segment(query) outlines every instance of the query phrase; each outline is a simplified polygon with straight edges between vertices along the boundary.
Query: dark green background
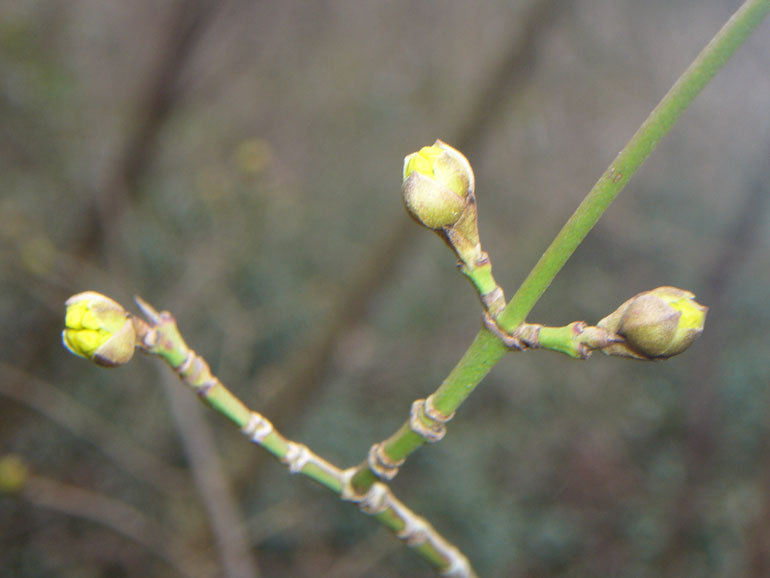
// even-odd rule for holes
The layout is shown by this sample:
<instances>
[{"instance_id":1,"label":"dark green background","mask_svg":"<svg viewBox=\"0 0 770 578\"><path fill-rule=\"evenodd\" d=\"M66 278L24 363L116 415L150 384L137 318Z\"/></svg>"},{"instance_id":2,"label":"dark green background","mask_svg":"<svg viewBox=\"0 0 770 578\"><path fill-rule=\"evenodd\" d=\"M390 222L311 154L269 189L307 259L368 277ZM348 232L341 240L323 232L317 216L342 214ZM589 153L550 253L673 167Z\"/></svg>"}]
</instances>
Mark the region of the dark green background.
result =
<instances>
[{"instance_id":1,"label":"dark green background","mask_svg":"<svg viewBox=\"0 0 770 578\"><path fill-rule=\"evenodd\" d=\"M185 337L230 388L287 434L341 466L351 465L404 421L412 400L432 392L480 328L480 307L440 240L407 221L399 196L402 157L437 138L462 147L475 169L482 241L509 296L633 131L739 3L734 1L367 1L272 2L0 0L0 453L13 452L26 459L36 475L112 497L140 509L189 546L215 559L211 532L194 489L149 486L146 471L121 467L103 454L109 433L78 434L81 414L56 400L44 405L48 416L28 406L43 386L53 387L108 420L116 436L143 447L193 479L162 366L141 356L123 369L104 371L69 355L59 344L64 299L84 289L99 290L129 306L134 293L175 314ZM595 322L636 292L662 285L686 287L710 308L705 335L683 356L660 364L596 357L581 363L544 352L509 355L457 413L443 442L416 453L392 485L399 496L467 553L483 577L763 577L770 574L770 434L768 430L770 250L768 199L770 173L770 30L766 22L687 111L571 260L530 317L534 323ZM223 420L209 413L188 423L210 430L263 576L431 576L430 569L371 520L260 454ZM176 576L159 558L110 529L35 505L23 496L0 496L0 575L18 577ZM307 379L286 383L311 354L313 342L340 321L345 323ZM404 241L374 259L372 250L390 236ZM364 292L351 292L366 271L378 273ZM73 420L65 428L50 417Z\"/></svg>"}]
</instances>

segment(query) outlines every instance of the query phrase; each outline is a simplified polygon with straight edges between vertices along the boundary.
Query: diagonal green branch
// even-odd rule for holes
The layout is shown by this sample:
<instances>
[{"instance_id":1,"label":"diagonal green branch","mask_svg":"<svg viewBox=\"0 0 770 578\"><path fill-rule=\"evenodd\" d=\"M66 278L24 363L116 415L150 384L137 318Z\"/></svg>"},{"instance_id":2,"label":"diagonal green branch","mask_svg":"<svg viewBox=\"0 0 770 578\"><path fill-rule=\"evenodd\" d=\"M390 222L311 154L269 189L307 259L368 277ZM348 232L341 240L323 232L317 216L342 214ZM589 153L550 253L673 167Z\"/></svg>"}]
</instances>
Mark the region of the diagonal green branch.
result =
<instances>
[{"instance_id":1,"label":"diagonal green branch","mask_svg":"<svg viewBox=\"0 0 770 578\"><path fill-rule=\"evenodd\" d=\"M290 473L304 475L338 495L342 500L355 503L362 512L373 516L408 546L430 563L445 576L460 578L475 578L475 573L466 557L453 545L440 535L430 523L413 512L395 496L389 487L382 483L373 483L363 492L356 491L351 482L355 469L342 470L314 453L306 446L290 440L277 431L271 422L261 414L249 409L211 373L208 363L187 346L178 329L174 318L167 312L159 312L138 297L138 303L149 322L130 316L136 335L136 347L164 360L184 383L196 393L201 401L231 421L252 441L266 450L287 467Z\"/></svg>"},{"instance_id":2,"label":"diagonal green branch","mask_svg":"<svg viewBox=\"0 0 770 578\"><path fill-rule=\"evenodd\" d=\"M584 199L524 281L498 320L503 328L512 331L524 320L567 261L630 179L673 126L679 117L695 98L770 12L770 0L747 0L701 52L655 108Z\"/></svg>"},{"instance_id":3,"label":"diagonal green branch","mask_svg":"<svg viewBox=\"0 0 770 578\"><path fill-rule=\"evenodd\" d=\"M761 23L770 11L770 0L747 0L735 13L696 58L655 108L597 182L558 234L497 319L499 327L512 334L526 318L561 269L603 214L688 106L741 45ZM418 417L427 430L441 427L488 373L504 356L507 350L503 343L484 327L476 336L471 345L445 380L429 398L434 419L424 411ZM353 481L356 488L363 491L379 477L392 478L407 456L427 442L436 441L414 427L416 420L410 418L392 436L373 447L368 460L360 464Z\"/></svg>"}]
</instances>

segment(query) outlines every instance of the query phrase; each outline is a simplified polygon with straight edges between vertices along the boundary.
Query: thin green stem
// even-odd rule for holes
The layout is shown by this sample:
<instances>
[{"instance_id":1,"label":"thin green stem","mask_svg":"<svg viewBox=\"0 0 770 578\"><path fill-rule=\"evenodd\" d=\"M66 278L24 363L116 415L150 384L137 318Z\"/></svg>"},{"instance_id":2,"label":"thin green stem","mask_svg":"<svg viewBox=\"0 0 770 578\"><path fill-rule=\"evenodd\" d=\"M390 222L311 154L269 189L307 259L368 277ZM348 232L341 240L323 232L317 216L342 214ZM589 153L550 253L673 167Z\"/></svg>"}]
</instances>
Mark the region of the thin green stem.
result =
<instances>
[{"instance_id":1,"label":"thin green stem","mask_svg":"<svg viewBox=\"0 0 770 578\"><path fill-rule=\"evenodd\" d=\"M585 333L585 323L581 326L580 322L576 322L560 327L554 327L526 324L520 325L517 334L529 347L545 349L560 352L577 359L586 359L593 349L581 339Z\"/></svg>"},{"instance_id":2,"label":"thin green stem","mask_svg":"<svg viewBox=\"0 0 770 578\"><path fill-rule=\"evenodd\" d=\"M564 265L633 175L673 126L681 114L770 12L770 0L748 0L736 12L702 51L655 108L594 186L558 234L517 291L498 320L502 328L512 331L524 320Z\"/></svg>"},{"instance_id":3,"label":"thin green stem","mask_svg":"<svg viewBox=\"0 0 770 578\"><path fill-rule=\"evenodd\" d=\"M492 318L497 318L506 306L503 290L497 283L492 273L492 265L487 254L483 253L483 264L472 266L467 263L459 263L460 270L468 279L474 287L478 294L482 305Z\"/></svg>"},{"instance_id":4,"label":"thin green stem","mask_svg":"<svg viewBox=\"0 0 770 578\"><path fill-rule=\"evenodd\" d=\"M201 401L234 423L252 441L262 447L287 467L290 473L302 474L338 495L343 500L356 503L362 512L372 515L400 539L445 575L460 578L475 578L476 576L467 559L459 550L440 535L433 526L398 500L387 485L380 483L369 484L365 491L358 492L351 482L355 469L343 470L320 457L304 445L293 441L280 434L269 420L262 415L249 409L211 373L208 363L188 347L180 333L173 317L167 312L159 312L143 300L136 298L149 323L133 316L137 339L137 345L140 349L165 361L184 383L196 392Z\"/></svg>"},{"instance_id":5,"label":"thin green stem","mask_svg":"<svg viewBox=\"0 0 770 578\"><path fill-rule=\"evenodd\" d=\"M702 51L655 108L597 182L545 252L497 319L499 327L512 334L526 318L561 269L612 202L684 111L718 71L770 12L770 0L747 0L729 20ZM507 351L501 340L484 327L479 333L453 370L431 397L433 409L445 416L451 416ZM382 443L386 457L391 463L400 465L409 455L429 440L414 431L411 422L407 421L389 438ZM373 483L378 474L372 470L370 460L360 464L353 481L356 488L363 490ZM395 475L396 468L390 471L390 476Z\"/></svg>"},{"instance_id":6,"label":"thin green stem","mask_svg":"<svg viewBox=\"0 0 770 578\"><path fill-rule=\"evenodd\" d=\"M550 350L565 354L575 359L587 359L594 350L603 350L624 340L624 338L600 327L590 326L580 320L561 327L554 327L535 324L521 323L516 332L516 337L529 348Z\"/></svg>"}]
</instances>

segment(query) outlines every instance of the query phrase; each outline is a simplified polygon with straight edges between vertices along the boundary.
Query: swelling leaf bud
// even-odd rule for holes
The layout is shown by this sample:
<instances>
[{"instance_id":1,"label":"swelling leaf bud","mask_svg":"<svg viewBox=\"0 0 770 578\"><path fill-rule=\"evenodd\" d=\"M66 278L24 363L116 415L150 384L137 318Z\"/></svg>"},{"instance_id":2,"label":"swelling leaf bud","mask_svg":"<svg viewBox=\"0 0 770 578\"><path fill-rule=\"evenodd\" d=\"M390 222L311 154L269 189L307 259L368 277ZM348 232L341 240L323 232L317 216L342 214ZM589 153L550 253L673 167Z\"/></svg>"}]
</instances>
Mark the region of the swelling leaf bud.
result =
<instances>
[{"instance_id":1,"label":"swelling leaf bud","mask_svg":"<svg viewBox=\"0 0 770 578\"><path fill-rule=\"evenodd\" d=\"M474 174L468 161L462 153L438 139L434 144L406 157L404 163L402 190L405 207L412 218L430 229L437 230L455 225L461 218L474 192L475 184Z\"/></svg>"},{"instance_id":2,"label":"swelling leaf bud","mask_svg":"<svg viewBox=\"0 0 770 578\"><path fill-rule=\"evenodd\" d=\"M127 363L133 356L136 340L136 333L130 314L116 302L101 294L89 291L72 296L66 302L65 328L62 334L63 345L74 354L88 359L101 366L112 367Z\"/></svg>"},{"instance_id":3,"label":"swelling leaf bud","mask_svg":"<svg viewBox=\"0 0 770 578\"><path fill-rule=\"evenodd\" d=\"M665 359L681 353L689 347L703 331L706 316L708 308L696 302L693 293L673 287L660 287L640 294L627 301L614 312L599 322L598 326L626 338L624 342L611 345L603 350L606 354L625 356L640 359Z\"/></svg>"}]
</instances>

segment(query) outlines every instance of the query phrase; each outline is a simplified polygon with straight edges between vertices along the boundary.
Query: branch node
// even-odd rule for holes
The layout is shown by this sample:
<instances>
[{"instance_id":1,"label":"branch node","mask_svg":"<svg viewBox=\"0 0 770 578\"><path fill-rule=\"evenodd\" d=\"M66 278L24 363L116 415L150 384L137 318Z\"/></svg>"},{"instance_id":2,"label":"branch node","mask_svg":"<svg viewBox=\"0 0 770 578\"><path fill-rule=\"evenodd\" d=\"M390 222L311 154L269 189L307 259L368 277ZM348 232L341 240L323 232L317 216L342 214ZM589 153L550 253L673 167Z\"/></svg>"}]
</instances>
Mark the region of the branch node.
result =
<instances>
[{"instance_id":1,"label":"branch node","mask_svg":"<svg viewBox=\"0 0 770 578\"><path fill-rule=\"evenodd\" d=\"M252 442L261 445L267 436L271 434L274 430L272 423L259 413L252 411L248 422L241 430Z\"/></svg>"},{"instance_id":2,"label":"branch node","mask_svg":"<svg viewBox=\"0 0 770 578\"><path fill-rule=\"evenodd\" d=\"M416 547L421 545L427 541L428 537L428 529L424 520L417 516L405 516L403 519L404 527L396 533L397 537L410 547Z\"/></svg>"},{"instance_id":3,"label":"branch node","mask_svg":"<svg viewBox=\"0 0 770 578\"><path fill-rule=\"evenodd\" d=\"M444 570L440 571L440 575L452 578L466 578L473 575L473 572L469 560L455 548L455 555L451 556L449 565Z\"/></svg>"},{"instance_id":4,"label":"branch node","mask_svg":"<svg viewBox=\"0 0 770 578\"><path fill-rule=\"evenodd\" d=\"M211 378L205 381L195 388L196 392L201 398L206 398L212 389L220 383L217 378L212 376Z\"/></svg>"},{"instance_id":5,"label":"branch node","mask_svg":"<svg viewBox=\"0 0 770 578\"><path fill-rule=\"evenodd\" d=\"M298 443L290 442L286 454L279 460L288 466L288 470L292 474L300 473L312 456L307 446Z\"/></svg>"},{"instance_id":6,"label":"branch node","mask_svg":"<svg viewBox=\"0 0 770 578\"><path fill-rule=\"evenodd\" d=\"M424 414L433 421L445 424L454 418L456 412L453 412L448 416L436 408L434 404L434 394L430 394L425 400L423 407Z\"/></svg>"},{"instance_id":7,"label":"branch node","mask_svg":"<svg viewBox=\"0 0 770 578\"><path fill-rule=\"evenodd\" d=\"M483 315L483 326L503 343L509 350L521 351L528 348L527 344L514 334L508 333L500 327L495 319L490 316L488 312L485 311Z\"/></svg>"},{"instance_id":8,"label":"branch node","mask_svg":"<svg viewBox=\"0 0 770 578\"><path fill-rule=\"evenodd\" d=\"M434 443L439 441L446 435L446 428L442 420L436 420L426 413L425 408L426 400L418 399L412 405L410 413L410 429L429 443ZM431 422L429 426L425 422L426 419ZM432 413L439 413L434 408ZM441 414L444 419L446 417Z\"/></svg>"},{"instance_id":9,"label":"branch node","mask_svg":"<svg viewBox=\"0 0 770 578\"><path fill-rule=\"evenodd\" d=\"M382 443L376 443L371 446L368 455L367 460L370 470L381 479L392 480L398 473L400 467L405 462L405 458L395 461L388 456Z\"/></svg>"},{"instance_id":10,"label":"branch node","mask_svg":"<svg viewBox=\"0 0 770 578\"><path fill-rule=\"evenodd\" d=\"M180 376L184 378L188 376L188 373L192 365L196 359L196 354L193 350L188 348L184 360L177 366L173 368L176 373Z\"/></svg>"},{"instance_id":11,"label":"branch node","mask_svg":"<svg viewBox=\"0 0 770 578\"><path fill-rule=\"evenodd\" d=\"M489 311L492 306L499 301L502 300L503 304L505 299L503 291L500 286L496 286L493 290L485 294L480 295L480 300L485 311L485 312ZM485 315L489 315L486 312Z\"/></svg>"},{"instance_id":12,"label":"branch node","mask_svg":"<svg viewBox=\"0 0 770 578\"><path fill-rule=\"evenodd\" d=\"M359 503L359 509L363 512L370 515L376 515L386 510L388 506L388 497L390 493L389 488L384 484L377 482L372 485Z\"/></svg>"},{"instance_id":13,"label":"branch node","mask_svg":"<svg viewBox=\"0 0 770 578\"><path fill-rule=\"evenodd\" d=\"M363 496L355 491L352 481L358 470L354 466L341 472L340 476L341 488L339 496L341 500L356 503L360 502Z\"/></svg>"},{"instance_id":14,"label":"branch node","mask_svg":"<svg viewBox=\"0 0 770 578\"><path fill-rule=\"evenodd\" d=\"M371 515L376 515L386 510L389 506L390 489L384 484L380 482L376 482L370 486L368 490L364 493L359 493L355 491L352 481L358 469L354 467L345 470L340 474L341 488L339 496L343 500L357 504L360 510L365 513Z\"/></svg>"},{"instance_id":15,"label":"branch node","mask_svg":"<svg viewBox=\"0 0 770 578\"><path fill-rule=\"evenodd\" d=\"M157 328L148 324L141 319L133 316L133 322L136 330L137 338L137 347L146 352L150 352L157 346L159 339L159 334Z\"/></svg>"}]
</instances>

